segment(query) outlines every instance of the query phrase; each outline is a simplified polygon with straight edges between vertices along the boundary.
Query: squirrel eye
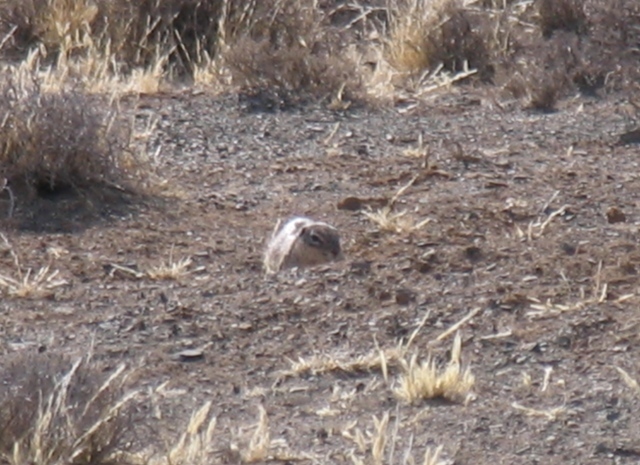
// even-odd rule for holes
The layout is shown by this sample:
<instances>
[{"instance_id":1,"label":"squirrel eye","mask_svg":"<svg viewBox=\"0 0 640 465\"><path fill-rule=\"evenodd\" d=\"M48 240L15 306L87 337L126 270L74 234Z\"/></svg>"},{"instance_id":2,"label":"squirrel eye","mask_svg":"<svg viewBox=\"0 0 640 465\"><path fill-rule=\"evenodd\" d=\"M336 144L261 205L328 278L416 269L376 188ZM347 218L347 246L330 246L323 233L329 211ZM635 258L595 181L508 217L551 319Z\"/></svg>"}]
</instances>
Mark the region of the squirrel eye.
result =
<instances>
[{"instance_id":1,"label":"squirrel eye","mask_svg":"<svg viewBox=\"0 0 640 465\"><path fill-rule=\"evenodd\" d=\"M320 236L314 232L310 232L308 237L309 237L311 243L315 245L320 245L322 244L322 240Z\"/></svg>"}]
</instances>

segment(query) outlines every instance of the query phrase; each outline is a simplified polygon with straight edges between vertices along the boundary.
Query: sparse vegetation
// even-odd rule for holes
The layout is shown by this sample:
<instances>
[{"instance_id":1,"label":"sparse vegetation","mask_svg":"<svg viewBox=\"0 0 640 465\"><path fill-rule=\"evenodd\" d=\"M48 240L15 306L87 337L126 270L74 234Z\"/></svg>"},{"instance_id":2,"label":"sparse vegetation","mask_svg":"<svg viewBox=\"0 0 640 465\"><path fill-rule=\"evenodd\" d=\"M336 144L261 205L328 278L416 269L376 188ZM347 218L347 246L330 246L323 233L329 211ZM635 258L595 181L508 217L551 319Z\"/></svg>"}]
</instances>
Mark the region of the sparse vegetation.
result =
<instances>
[{"instance_id":1,"label":"sparse vegetation","mask_svg":"<svg viewBox=\"0 0 640 465\"><path fill-rule=\"evenodd\" d=\"M6 0L0 4L0 57L15 63L37 54L37 68L52 65L58 79L75 78L92 92L156 92L180 78L221 89L231 86L262 106L279 108L309 100L333 101L388 97L402 89L420 93L437 90L447 83L462 82L473 76L501 86L510 82L514 65L544 54L555 31L582 37L581 46L572 50L585 64L580 76L602 75L602 70L589 71L601 58L626 49L638 32L623 25L623 17L633 18L640 14L628 0L607 8L591 2L538 0L532 8L521 2L480 2L456 0L392 0L382 8L362 4L360 14L344 25L336 20L344 6L297 0L279 0L271 4L252 0L184 0L132 2L124 1ZM532 105L549 109L550 91L539 91ZM573 86L574 69L554 69L553 79L566 72L568 86ZM596 22L609 23L621 32L618 37L612 37L611 28L601 27ZM364 71L362 62L372 64L373 73ZM375 38L369 41L357 41L364 33ZM537 24L539 36L528 25Z\"/></svg>"},{"instance_id":2,"label":"sparse vegetation","mask_svg":"<svg viewBox=\"0 0 640 465\"><path fill-rule=\"evenodd\" d=\"M590 426L604 417L616 432L615 456L634 456L621 442L638 432L626 420L640 393L636 365L639 252L634 241L636 162L631 153L636 136L640 3L635 0L273 0L0 0L0 230L0 295L0 465L200 465L219 463L493 463L526 453L542 463L552 450L565 450L593 439L572 421L565 424L579 439L560 429L528 428L526 422L558 421L577 414ZM266 230L266 216L294 208L324 215L339 214L349 262L267 280L259 279L259 235ZM164 210L147 203L135 214L114 207L148 190L153 174L152 160L183 186ZM121 361L143 360L144 379L138 379ZM549 395L561 385L565 399L538 402L535 393ZM98 356L61 356L89 348L95 337ZM98 212L104 223L84 222L83 208ZM465 346L474 364L463 363L460 329L465 324ZM451 354L443 360L438 343L452 336ZM251 110L285 110L293 106L305 110L253 116ZM174 383L181 388L161 395L156 383ZM493 432L524 444L496 444ZM508 113L514 107L558 114ZM180 236L180 255L164 252ZM351 201L335 212L335 196ZM627 125L619 145L608 144ZM530 377L543 363L544 378ZM385 108L370 114L366 104ZM598 379L582 376L592 367ZM528 397L514 402L518 390ZM615 92L616 102L602 103Z\"/></svg>"}]
</instances>

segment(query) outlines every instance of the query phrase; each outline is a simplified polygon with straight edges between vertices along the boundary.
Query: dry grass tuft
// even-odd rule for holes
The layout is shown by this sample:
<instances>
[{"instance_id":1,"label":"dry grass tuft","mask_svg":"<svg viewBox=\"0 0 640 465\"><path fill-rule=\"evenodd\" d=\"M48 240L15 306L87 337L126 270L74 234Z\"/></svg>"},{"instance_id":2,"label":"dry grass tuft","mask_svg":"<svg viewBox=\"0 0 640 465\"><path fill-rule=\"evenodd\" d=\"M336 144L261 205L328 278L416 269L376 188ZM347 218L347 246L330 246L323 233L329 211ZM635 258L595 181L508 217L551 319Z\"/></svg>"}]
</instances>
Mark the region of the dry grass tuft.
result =
<instances>
[{"instance_id":1,"label":"dry grass tuft","mask_svg":"<svg viewBox=\"0 0 640 465\"><path fill-rule=\"evenodd\" d=\"M31 268L24 271L17 254L5 235L0 233L0 238L4 244L4 249L8 250L13 259L16 271L16 276L11 276L4 274L0 274L0 295L3 294L11 298L32 299L41 299L53 295L55 289L68 284L66 280L58 278L58 270L50 271L50 264L42 267L34 274Z\"/></svg>"},{"instance_id":2,"label":"dry grass tuft","mask_svg":"<svg viewBox=\"0 0 640 465\"><path fill-rule=\"evenodd\" d=\"M56 288L63 286L67 284L66 280L57 278L58 274L58 270L50 271L49 265L40 268L34 275L32 268L24 272L19 268L17 278L0 274L0 289L4 290L5 294L13 298L23 298L40 299L50 296Z\"/></svg>"},{"instance_id":3,"label":"dry grass tuft","mask_svg":"<svg viewBox=\"0 0 640 465\"><path fill-rule=\"evenodd\" d=\"M189 272L188 268L192 263L191 257L184 257L176 261L173 258L173 251L172 249L168 262L158 265L149 267L146 271L146 275L153 280L179 280L186 276Z\"/></svg>"},{"instance_id":4,"label":"dry grass tuft","mask_svg":"<svg viewBox=\"0 0 640 465\"><path fill-rule=\"evenodd\" d=\"M185 277L190 273L189 268L192 263L192 257L184 257L176 261L173 259L173 248L170 253L169 260L156 265L151 265L144 267L141 272L136 266L134 268L114 263L110 264L111 269L110 276L119 275L134 279L140 279L149 278L153 280L179 280Z\"/></svg>"},{"instance_id":5,"label":"dry grass tuft","mask_svg":"<svg viewBox=\"0 0 640 465\"><path fill-rule=\"evenodd\" d=\"M192 414L191 418L184 431L167 453L151 456L146 451L128 455L130 463L145 463L151 465L204 465L212 463L219 463L222 457L223 463L249 463L273 461L289 462L309 459L308 455L291 453L283 440L272 440L267 413L263 406L259 405L259 414L257 423L249 428L253 430L248 438L244 433L245 428L232 432L233 439L231 443L223 444L214 434L217 424L217 418L211 415L212 402L209 401Z\"/></svg>"},{"instance_id":6,"label":"dry grass tuft","mask_svg":"<svg viewBox=\"0 0 640 465\"><path fill-rule=\"evenodd\" d=\"M462 401L466 402L472 398L470 392L476 380L468 368L462 369L460 360L461 352L461 339L458 333L454 340L450 361L443 370L438 368L435 361L429 357L425 362L418 363L416 353L408 360L401 360L401 367L404 372L399 381L399 385L394 390L395 395L403 401L410 403L425 399L442 398L452 401Z\"/></svg>"},{"instance_id":7,"label":"dry grass tuft","mask_svg":"<svg viewBox=\"0 0 640 465\"><path fill-rule=\"evenodd\" d=\"M132 430L131 411L132 401L138 396L136 391L127 392L126 385L131 372L123 365L108 374L89 356L71 362L63 357L45 354L31 356L18 356L7 362L0 371L0 462L10 465L67 463L72 464L110 464L119 452L127 449L127 441L132 439L124 436Z\"/></svg>"}]
</instances>

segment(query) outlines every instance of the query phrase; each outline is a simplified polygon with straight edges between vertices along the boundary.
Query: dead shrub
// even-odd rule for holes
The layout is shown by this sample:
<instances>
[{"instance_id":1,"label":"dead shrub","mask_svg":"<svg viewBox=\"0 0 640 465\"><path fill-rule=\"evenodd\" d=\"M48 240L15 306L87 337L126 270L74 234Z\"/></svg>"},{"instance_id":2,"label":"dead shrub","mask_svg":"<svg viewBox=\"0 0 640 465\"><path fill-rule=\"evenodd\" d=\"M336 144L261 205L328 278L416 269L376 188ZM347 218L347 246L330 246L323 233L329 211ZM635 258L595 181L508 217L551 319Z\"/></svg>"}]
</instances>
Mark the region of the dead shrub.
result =
<instances>
[{"instance_id":1,"label":"dead shrub","mask_svg":"<svg viewBox=\"0 0 640 465\"><path fill-rule=\"evenodd\" d=\"M514 97L522 100L526 108L548 113L556 110L557 102L575 90L576 85L574 81L576 76L585 70L582 60L582 53L579 42L573 34L564 32L557 34L548 41L532 43L527 52L526 59L518 60L517 64L509 70L508 77L504 88Z\"/></svg>"},{"instance_id":2,"label":"dead shrub","mask_svg":"<svg viewBox=\"0 0 640 465\"><path fill-rule=\"evenodd\" d=\"M128 435L132 430L132 402L136 395L133 391L127 391L128 374L123 365L114 371L108 372L88 356L74 361L62 356L43 353L30 355L17 355L9 358L0 369L0 462L9 465L20 465L26 463L41 465L58 463L75 464L110 464L114 454L127 448Z\"/></svg>"},{"instance_id":3,"label":"dead shrub","mask_svg":"<svg viewBox=\"0 0 640 465\"><path fill-rule=\"evenodd\" d=\"M545 113L551 113L557 110L556 106L558 102L565 94L571 83L567 81L567 75L561 72L546 70L543 68L537 68L535 64L532 64L514 74L504 86L505 91L513 97L519 100L524 108Z\"/></svg>"},{"instance_id":4,"label":"dead shrub","mask_svg":"<svg viewBox=\"0 0 640 465\"><path fill-rule=\"evenodd\" d=\"M231 37L220 52L224 68L230 73L232 84L249 94L271 94L280 108L310 100L321 100L339 95L347 99L357 99L360 83L355 68L351 62L338 52L341 45L339 32L328 24L323 12L314 5L298 0L282 0L274 8L261 3L252 13L252 18L245 23L245 28Z\"/></svg>"},{"instance_id":5,"label":"dead shrub","mask_svg":"<svg viewBox=\"0 0 640 465\"><path fill-rule=\"evenodd\" d=\"M561 76L556 73L543 73L537 77L530 78L528 82L528 96L529 98L528 107L545 113L550 113L556 111L556 106L557 102L560 97L563 86L563 81Z\"/></svg>"},{"instance_id":6,"label":"dead shrub","mask_svg":"<svg viewBox=\"0 0 640 465\"><path fill-rule=\"evenodd\" d=\"M431 2L420 0L394 0L390 13L389 31L386 48L389 63L396 69L407 74L417 75L440 66L453 73L461 71L467 66L477 70L481 78L490 78L493 71L488 45L489 38L482 17L473 13L456 0L446 0Z\"/></svg>"},{"instance_id":7,"label":"dead shrub","mask_svg":"<svg viewBox=\"0 0 640 465\"><path fill-rule=\"evenodd\" d=\"M9 76L0 81L0 171L13 189L25 187L29 194L53 194L67 190L76 191L89 191L103 185L114 185L120 188L134 189L140 172L140 165L129 147L130 131L103 99L90 96L74 90L63 90L53 93L47 93L42 90L37 80L21 79Z\"/></svg>"},{"instance_id":8,"label":"dead shrub","mask_svg":"<svg viewBox=\"0 0 640 465\"><path fill-rule=\"evenodd\" d=\"M586 33L588 24L584 8L584 0L538 0L538 6L539 24L544 38L549 38L557 30L562 30L578 34L582 34Z\"/></svg>"},{"instance_id":9,"label":"dead shrub","mask_svg":"<svg viewBox=\"0 0 640 465\"><path fill-rule=\"evenodd\" d=\"M589 64L581 67L572 77L573 82L583 95L593 97L597 96L597 91L605 86L607 71L597 64Z\"/></svg>"}]
</instances>

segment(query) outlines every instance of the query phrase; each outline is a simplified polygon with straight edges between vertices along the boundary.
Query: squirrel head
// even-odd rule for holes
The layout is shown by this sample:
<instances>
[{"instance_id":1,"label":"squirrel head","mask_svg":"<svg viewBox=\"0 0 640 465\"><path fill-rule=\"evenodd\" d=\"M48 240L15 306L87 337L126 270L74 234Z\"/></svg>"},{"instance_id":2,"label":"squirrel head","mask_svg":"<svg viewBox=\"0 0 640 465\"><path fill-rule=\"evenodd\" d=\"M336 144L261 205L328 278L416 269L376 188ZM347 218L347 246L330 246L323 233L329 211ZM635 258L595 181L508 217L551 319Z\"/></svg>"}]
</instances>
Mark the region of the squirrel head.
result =
<instances>
[{"instance_id":1,"label":"squirrel head","mask_svg":"<svg viewBox=\"0 0 640 465\"><path fill-rule=\"evenodd\" d=\"M329 226L317 225L302 227L300 233L300 237L306 246L312 247L325 255L329 256L334 260L339 259L342 255L339 235L337 231Z\"/></svg>"}]
</instances>

